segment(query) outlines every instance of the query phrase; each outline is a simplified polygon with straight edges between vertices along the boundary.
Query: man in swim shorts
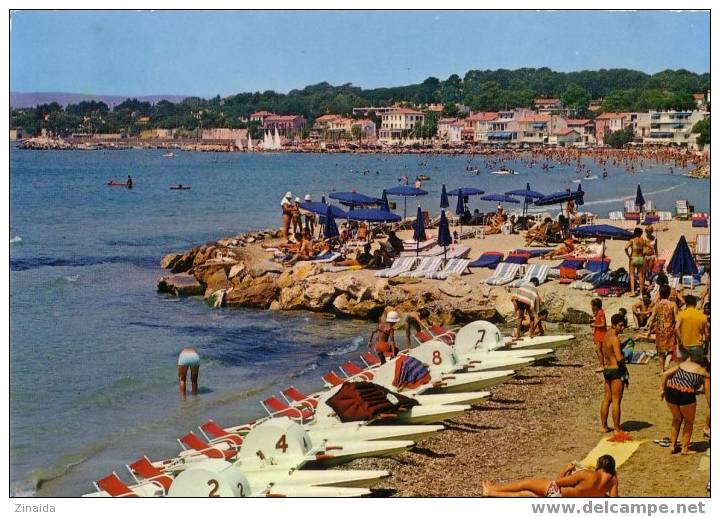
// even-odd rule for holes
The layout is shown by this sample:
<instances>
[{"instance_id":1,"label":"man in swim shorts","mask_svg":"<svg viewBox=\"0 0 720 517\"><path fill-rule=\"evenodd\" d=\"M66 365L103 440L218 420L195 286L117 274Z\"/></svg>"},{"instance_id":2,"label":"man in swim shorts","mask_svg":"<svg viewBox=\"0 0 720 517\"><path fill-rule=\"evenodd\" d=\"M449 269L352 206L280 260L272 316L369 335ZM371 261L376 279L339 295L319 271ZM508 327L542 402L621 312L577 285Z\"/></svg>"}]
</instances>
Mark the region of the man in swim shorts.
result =
<instances>
[{"instance_id":1,"label":"man in swim shorts","mask_svg":"<svg viewBox=\"0 0 720 517\"><path fill-rule=\"evenodd\" d=\"M198 380L200 361L198 352L194 348L188 347L182 350L179 355L177 364L179 383L179 390L182 398L184 399L186 394L186 382L188 370L190 371L191 379L191 389L193 395L197 395L198 389Z\"/></svg>"},{"instance_id":2,"label":"man in swim shorts","mask_svg":"<svg viewBox=\"0 0 720 517\"><path fill-rule=\"evenodd\" d=\"M620 421L621 417L621 404L624 390L628 382L628 375L620 345L619 336L625 327L626 321L623 315L616 313L611 317L611 326L607 331L602 344L604 389L604 398L601 404L600 412L601 428L602 432L608 432L612 430L607 426L608 414L612 403L612 415L615 433L621 431Z\"/></svg>"}]
</instances>

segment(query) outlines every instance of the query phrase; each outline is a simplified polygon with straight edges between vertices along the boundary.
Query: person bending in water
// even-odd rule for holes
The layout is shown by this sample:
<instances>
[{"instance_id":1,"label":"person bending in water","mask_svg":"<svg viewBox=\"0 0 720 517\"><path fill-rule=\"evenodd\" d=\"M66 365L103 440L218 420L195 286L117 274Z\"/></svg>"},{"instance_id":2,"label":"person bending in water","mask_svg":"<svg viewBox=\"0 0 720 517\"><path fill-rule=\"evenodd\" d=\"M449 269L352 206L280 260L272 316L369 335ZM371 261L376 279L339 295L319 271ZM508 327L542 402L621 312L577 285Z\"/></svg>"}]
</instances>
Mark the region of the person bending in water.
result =
<instances>
[{"instance_id":1,"label":"person bending in water","mask_svg":"<svg viewBox=\"0 0 720 517\"><path fill-rule=\"evenodd\" d=\"M193 395L197 395L198 391L198 381L200 361L198 353L194 348L186 347L180 353L177 364L179 384L179 391L182 398L184 399L186 395L186 382L188 370L190 371L191 381L191 391Z\"/></svg>"},{"instance_id":2,"label":"person bending in water","mask_svg":"<svg viewBox=\"0 0 720 517\"><path fill-rule=\"evenodd\" d=\"M604 455L598 458L595 470L583 469L576 470L575 464L566 465L555 480L536 478L527 479L503 485L493 485L487 480L482 483L483 496L490 497L619 497L617 472L614 458L610 455Z\"/></svg>"},{"instance_id":3,"label":"person bending in water","mask_svg":"<svg viewBox=\"0 0 720 517\"><path fill-rule=\"evenodd\" d=\"M393 325L400 321L400 315L395 311L389 311L385 318L385 321L380 321L377 327L372 333L369 339L368 348L372 348L373 343L382 365L386 362L386 356L393 358L396 356L399 350L395 342L394 331Z\"/></svg>"}]
</instances>

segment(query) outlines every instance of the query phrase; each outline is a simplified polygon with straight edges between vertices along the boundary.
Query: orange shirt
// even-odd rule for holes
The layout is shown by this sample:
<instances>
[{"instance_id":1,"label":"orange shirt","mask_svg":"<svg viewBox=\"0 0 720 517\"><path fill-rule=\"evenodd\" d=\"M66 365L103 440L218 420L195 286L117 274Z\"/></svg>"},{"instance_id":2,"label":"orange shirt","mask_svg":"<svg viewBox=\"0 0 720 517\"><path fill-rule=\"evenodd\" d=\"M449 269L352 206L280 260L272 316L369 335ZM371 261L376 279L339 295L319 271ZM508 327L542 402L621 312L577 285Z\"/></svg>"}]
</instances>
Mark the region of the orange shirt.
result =
<instances>
[{"instance_id":1,"label":"orange shirt","mask_svg":"<svg viewBox=\"0 0 720 517\"><path fill-rule=\"evenodd\" d=\"M593 332L594 342L603 342L607 331L607 328L605 314L603 309L599 309L595 315L594 322L595 326Z\"/></svg>"}]
</instances>

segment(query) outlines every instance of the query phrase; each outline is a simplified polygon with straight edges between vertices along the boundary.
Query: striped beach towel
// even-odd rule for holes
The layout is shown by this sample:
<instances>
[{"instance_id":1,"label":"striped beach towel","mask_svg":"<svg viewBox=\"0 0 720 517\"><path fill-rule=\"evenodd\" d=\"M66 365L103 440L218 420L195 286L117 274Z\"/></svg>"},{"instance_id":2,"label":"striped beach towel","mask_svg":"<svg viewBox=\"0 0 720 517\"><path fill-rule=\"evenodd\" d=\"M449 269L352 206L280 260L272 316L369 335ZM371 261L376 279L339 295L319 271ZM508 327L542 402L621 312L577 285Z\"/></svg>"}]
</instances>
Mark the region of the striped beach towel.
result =
<instances>
[{"instance_id":1,"label":"striped beach towel","mask_svg":"<svg viewBox=\"0 0 720 517\"><path fill-rule=\"evenodd\" d=\"M399 276L406 277L421 278L431 273L439 271L442 267L443 257L432 257L428 258L422 258L416 269L413 271L402 272Z\"/></svg>"},{"instance_id":2,"label":"striped beach towel","mask_svg":"<svg viewBox=\"0 0 720 517\"><path fill-rule=\"evenodd\" d=\"M430 371L425 367L421 361L413 357L405 355L400 355L395 362L395 373L392 385L398 388L408 388L413 389L423 385L430 381Z\"/></svg>"},{"instance_id":3,"label":"striped beach towel","mask_svg":"<svg viewBox=\"0 0 720 517\"><path fill-rule=\"evenodd\" d=\"M511 287L519 287L528 282L533 278L537 278L540 284L544 283L547 279L549 271L549 266L545 264L531 264L526 270L524 277L511 283Z\"/></svg>"}]
</instances>

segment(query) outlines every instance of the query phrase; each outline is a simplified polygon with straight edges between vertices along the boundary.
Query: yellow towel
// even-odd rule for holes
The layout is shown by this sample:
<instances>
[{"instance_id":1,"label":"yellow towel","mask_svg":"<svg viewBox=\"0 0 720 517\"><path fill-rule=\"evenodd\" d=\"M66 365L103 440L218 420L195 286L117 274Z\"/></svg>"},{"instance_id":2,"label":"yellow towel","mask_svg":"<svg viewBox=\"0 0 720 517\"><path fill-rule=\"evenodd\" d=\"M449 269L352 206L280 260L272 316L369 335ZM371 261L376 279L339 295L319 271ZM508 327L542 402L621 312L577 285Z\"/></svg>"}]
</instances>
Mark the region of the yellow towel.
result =
<instances>
[{"instance_id":1,"label":"yellow towel","mask_svg":"<svg viewBox=\"0 0 720 517\"><path fill-rule=\"evenodd\" d=\"M596 445L580 463L587 468L595 469L597 461L600 456L607 454L611 455L615 460L616 468L625 463L644 441L642 440L632 440L620 443L607 441L611 437L605 437Z\"/></svg>"}]
</instances>

